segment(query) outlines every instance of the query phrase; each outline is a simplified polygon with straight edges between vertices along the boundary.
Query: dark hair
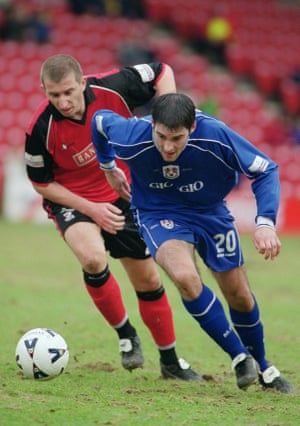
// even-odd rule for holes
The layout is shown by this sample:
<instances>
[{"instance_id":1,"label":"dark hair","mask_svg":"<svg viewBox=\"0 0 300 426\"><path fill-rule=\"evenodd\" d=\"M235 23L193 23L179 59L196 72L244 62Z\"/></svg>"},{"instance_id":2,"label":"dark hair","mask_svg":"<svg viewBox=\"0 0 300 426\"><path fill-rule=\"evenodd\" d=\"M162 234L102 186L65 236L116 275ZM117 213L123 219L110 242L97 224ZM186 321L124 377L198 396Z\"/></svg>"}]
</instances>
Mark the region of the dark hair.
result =
<instances>
[{"instance_id":1,"label":"dark hair","mask_svg":"<svg viewBox=\"0 0 300 426\"><path fill-rule=\"evenodd\" d=\"M171 129L176 129L180 127L184 127L190 130L195 120L195 106L191 98L184 94L180 93L169 93L157 97L153 103L152 110L152 114L153 124L158 123L162 124Z\"/></svg>"},{"instance_id":2,"label":"dark hair","mask_svg":"<svg viewBox=\"0 0 300 426\"><path fill-rule=\"evenodd\" d=\"M76 81L80 82L82 77L82 70L80 65L78 61L73 57L69 55L62 54L58 54L48 58L42 65L40 73L40 78L43 86L46 78L47 78L56 83L58 83L70 73L73 72L75 76Z\"/></svg>"}]
</instances>

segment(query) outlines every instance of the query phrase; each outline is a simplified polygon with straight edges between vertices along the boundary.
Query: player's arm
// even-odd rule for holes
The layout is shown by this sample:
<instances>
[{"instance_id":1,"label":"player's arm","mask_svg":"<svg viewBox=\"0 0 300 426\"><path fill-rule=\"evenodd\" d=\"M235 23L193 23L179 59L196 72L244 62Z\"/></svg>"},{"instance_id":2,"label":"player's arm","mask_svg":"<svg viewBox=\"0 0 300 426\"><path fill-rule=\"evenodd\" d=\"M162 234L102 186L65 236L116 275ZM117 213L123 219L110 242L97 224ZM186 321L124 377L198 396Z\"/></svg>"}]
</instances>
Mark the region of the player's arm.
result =
<instances>
[{"instance_id":1,"label":"player's arm","mask_svg":"<svg viewBox=\"0 0 300 426\"><path fill-rule=\"evenodd\" d=\"M173 70L170 65L164 63L154 62L155 63L143 64L139 64L132 66L123 68L119 71L106 76L103 76L97 80L97 83L105 87L117 92L123 97L132 112L135 108L144 105L151 100L154 96L161 95L165 93L176 92L176 83Z\"/></svg>"},{"instance_id":2,"label":"player's arm","mask_svg":"<svg viewBox=\"0 0 300 426\"><path fill-rule=\"evenodd\" d=\"M272 260L280 254L281 247L281 243L278 236L276 231L275 226L272 221L268 218L260 216L257 219L257 223L253 239L254 244L258 252L263 255L266 260L270 259Z\"/></svg>"},{"instance_id":3,"label":"player's arm","mask_svg":"<svg viewBox=\"0 0 300 426\"><path fill-rule=\"evenodd\" d=\"M156 90L156 95L159 96L168 93L172 93L176 92L176 85L174 73L172 68L167 64L162 64L162 70L161 74L157 77L155 86Z\"/></svg>"},{"instance_id":4,"label":"player's arm","mask_svg":"<svg viewBox=\"0 0 300 426\"><path fill-rule=\"evenodd\" d=\"M255 197L257 209L257 215L255 219L256 227L253 240L257 251L267 259L273 259L279 255L281 247L280 241L276 232L276 220L279 206L280 192L280 185L278 169L278 165L270 158L258 149L247 140L230 129L225 129L227 140L231 141L227 145L227 153L226 153L228 164L239 172L244 174L248 178L252 180L252 190Z\"/></svg>"},{"instance_id":5,"label":"player's arm","mask_svg":"<svg viewBox=\"0 0 300 426\"><path fill-rule=\"evenodd\" d=\"M254 148L251 163L248 164L248 172L253 177L252 190L255 197L257 209L257 215L255 219L256 225L253 241L258 252L263 255L265 259L273 259L280 254L281 244L276 231L276 221L280 197L280 184L277 164L265 155Z\"/></svg>"},{"instance_id":6,"label":"player's arm","mask_svg":"<svg viewBox=\"0 0 300 426\"><path fill-rule=\"evenodd\" d=\"M128 201L130 201L131 197L131 188L128 182L125 174L121 168L117 167L116 167L108 171L104 169L104 172L107 180L111 186L120 196L122 198Z\"/></svg>"},{"instance_id":7,"label":"player's arm","mask_svg":"<svg viewBox=\"0 0 300 426\"><path fill-rule=\"evenodd\" d=\"M72 192L54 180L52 169L52 162L50 154L45 150L36 133L31 134L27 134L26 138L25 159L27 174L36 192L46 199L55 203L67 206L82 212L93 219L100 227L108 232L115 234L119 230L123 229L125 222L125 218L121 214L121 210L109 203L94 203Z\"/></svg>"},{"instance_id":8,"label":"player's arm","mask_svg":"<svg viewBox=\"0 0 300 426\"><path fill-rule=\"evenodd\" d=\"M252 190L255 197L257 209L257 215L255 219L256 225L253 241L258 252L263 255L266 260L269 259L273 260L280 253L281 243L279 239L275 228L280 196L280 184L277 164L260 152L256 152L251 163L248 167L248 172L251 173L253 181L252 186Z\"/></svg>"},{"instance_id":9,"label":"player's arm","mask_svg":"<svg viewBox=\"0 0 300 426\"><path fill-rule=\"evenodd\" d=\"M98 161L99 161L100 167L104 172L108 181L113 189L123 198L129 201L131 197L131 190L125 174L122 169L118 168L115 161L116 154L108 140L109 131L113 126L113 122L121 117L117 114L107 110L102 110L95 113L92 119L92 141L95 147ZM121 120L125 123L125 118ZM111 124L107 126L106 122Z\"/></svg>"},{"instance_id":10,"label":"player's arm","mask_svg":"<svg viewBox=\"0 0 300 426\"><path fill-rule=\"evenodd\" d=\"M123 229L125 224L125 218L122 214L121 210L112 204L103 202L99 203L90 201L72 192L57 182L53 181L45 185L39 185L33 182L32 183L34 190L44 198L58 204L64 205L79 211L93 219L98 226L108 232L114 234Z\"/></svg>"}]
</instances>

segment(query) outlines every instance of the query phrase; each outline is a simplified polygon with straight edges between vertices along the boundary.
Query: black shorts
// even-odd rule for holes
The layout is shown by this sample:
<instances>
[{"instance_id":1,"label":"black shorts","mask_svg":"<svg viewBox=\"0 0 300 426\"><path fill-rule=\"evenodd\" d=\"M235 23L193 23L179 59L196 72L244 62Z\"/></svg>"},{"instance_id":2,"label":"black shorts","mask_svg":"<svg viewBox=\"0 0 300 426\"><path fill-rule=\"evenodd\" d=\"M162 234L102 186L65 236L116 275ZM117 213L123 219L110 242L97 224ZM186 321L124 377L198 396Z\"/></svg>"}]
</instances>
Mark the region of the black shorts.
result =
<instances>
[{"instance_id":1,"label":"black shorts","mask_svg":"<svg viewBox=\"0 0 300 426\"><path fill-rule=\"evenodd\" d=\"M116 235L111 234L103 230L101 230L106 249L110 253L111 257L118 259L124 257L128 257L136 259L144 259L150 257L150 253L141 237L135 224L130 209L130 204L126 201L122 199L117 199L113 204L122 210L122 212L126 219L124 230L118 231ZM43 205L48 215L55 223L57 228L63 237L68 227L77 222L89 222L94 223L94 221L89 217L76 210L45 200Z\"/></svg>"}]
</instances>

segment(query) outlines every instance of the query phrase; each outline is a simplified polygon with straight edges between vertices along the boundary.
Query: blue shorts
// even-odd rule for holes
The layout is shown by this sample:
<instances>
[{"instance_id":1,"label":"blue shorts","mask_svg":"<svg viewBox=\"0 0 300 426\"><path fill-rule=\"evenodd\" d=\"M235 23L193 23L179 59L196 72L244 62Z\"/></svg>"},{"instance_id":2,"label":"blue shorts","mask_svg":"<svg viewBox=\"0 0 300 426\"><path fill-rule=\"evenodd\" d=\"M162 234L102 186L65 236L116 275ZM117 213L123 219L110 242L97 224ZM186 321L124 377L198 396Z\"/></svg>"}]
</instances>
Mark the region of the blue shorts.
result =
<instances>
[{"instance_id":1,"label":"blue shorts","mask_svg":"<svg viewBox=\"0 0 300 426\"><path fill-rule=\"evenodd\" d=\"M164 242L171 239L182 240L194 244L195 248L206 265L214 271L219 272L227 271L242 265L244 261L242 250L237 229L234 224L234 219L224 204L213 211L203 213L201 212L186 211L180 212L162 212L158 211L154 212L145 212L137 209L133 211L134 218L139 228L141 236L144 240L149 249L152 256L155 259L157 249Z\"/></svg>"}]
</instances>

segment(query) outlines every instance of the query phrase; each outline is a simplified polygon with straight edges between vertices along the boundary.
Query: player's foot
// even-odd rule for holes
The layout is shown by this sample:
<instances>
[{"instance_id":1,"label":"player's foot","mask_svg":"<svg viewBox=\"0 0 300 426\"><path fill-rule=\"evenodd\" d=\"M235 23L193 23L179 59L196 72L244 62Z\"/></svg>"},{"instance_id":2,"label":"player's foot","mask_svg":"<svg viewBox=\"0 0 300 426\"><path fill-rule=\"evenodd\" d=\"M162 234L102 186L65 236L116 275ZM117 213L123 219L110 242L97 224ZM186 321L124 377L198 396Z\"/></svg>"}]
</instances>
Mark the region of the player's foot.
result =
<instances>
[{"instance_id":1,"label":"player's foot","mask_svg":"<svg viewBox=\"0 0 300 426\"><path fill-rule=\"evenodd\" d=\"M178 364L166 365L161 362L160 363L161 373L163 378L166 379L178 379L187 381L196 380L200 381L204 380L202 376L195 372L186 361L181 358L178 360Z\"/></svg>"},{"instance_id":2,"label":"player's foot","mask_svg":"<svg viewBox=\"0 0 300 426\"><path fill-rule=\"evenodd\" d=\"M122 360L122 367L130 371L137 368L142 367L144 363L144 359L142 351L141 346L140 340L138 336L128 338L120 339L119 344L119 349L121 354Z\"/></svg>"},{"instance_id":3,"label":"player's foot","mask_svg":"<svg viewBox=\"0 0 300 426\"><path fill-rule=\"evenodd\" d=\"M279 371L276 367L272 366L268 367L263 373L259 373L259 382L265 390L270 389L283 393L292 393L295 391L293 386L285 379L281 376Z\"/></svg>"},{"instance_id":4,"label":"player's foot","mask_svg":"<svg viewBox=\"0 0 300 426\"><path fill-rule=\"evenodd\" d=\"M235 372L237 381L237 385L240 389L245 390L251 385L258 381L258 376L255 359L250 355L248 355L243 353L236 356L232 362L232 368Z\"/></svg>"}]
</instances>

